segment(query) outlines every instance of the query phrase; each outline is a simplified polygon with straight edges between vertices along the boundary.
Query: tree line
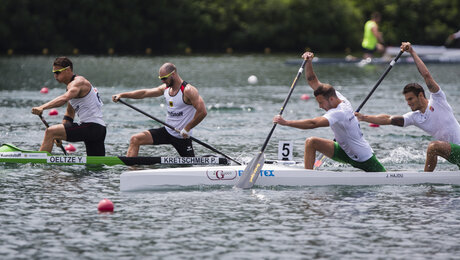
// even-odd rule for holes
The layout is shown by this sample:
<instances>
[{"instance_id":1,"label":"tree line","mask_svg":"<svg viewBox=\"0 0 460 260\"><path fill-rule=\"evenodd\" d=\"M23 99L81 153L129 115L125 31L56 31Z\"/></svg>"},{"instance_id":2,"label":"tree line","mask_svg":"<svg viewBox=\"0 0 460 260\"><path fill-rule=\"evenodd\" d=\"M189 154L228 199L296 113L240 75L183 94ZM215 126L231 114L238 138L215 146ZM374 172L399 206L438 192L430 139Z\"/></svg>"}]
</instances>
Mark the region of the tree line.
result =
<instances>
[{"instance_id":1,"label":"tree line","mask_svg":"<svg viewBox=\"0 0 460 260\"><path fill-rule=\"evenodd\" d=\"M443 45L448 35L460 30L460 0L307 0L153 0L75 0L0 0L0 56L10 52L25 54L34 54L45 52L56 54L68 54L74 52L85 54L105 54L109 51L123 55L134 55L148 53L156 55L169 54L181 54L185 51L196 53L220 53L224 51L247 52L297 52L306 48L310 48L316 51L331 52L360 51L364 24L372 12L379 11L383 17L380 27L387 45L397 46L402 41L410 41L416 44Z\"/></svg>"}]
</instances>

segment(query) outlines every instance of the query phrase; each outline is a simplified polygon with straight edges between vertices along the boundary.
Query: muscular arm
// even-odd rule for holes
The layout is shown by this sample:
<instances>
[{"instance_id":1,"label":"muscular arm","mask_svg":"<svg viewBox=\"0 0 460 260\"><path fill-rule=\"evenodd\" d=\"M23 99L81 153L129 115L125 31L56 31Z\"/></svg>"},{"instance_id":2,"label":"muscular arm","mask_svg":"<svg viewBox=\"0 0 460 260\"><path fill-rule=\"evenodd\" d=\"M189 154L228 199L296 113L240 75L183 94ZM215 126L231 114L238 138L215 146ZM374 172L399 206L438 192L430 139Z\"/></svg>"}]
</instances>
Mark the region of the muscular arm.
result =
<instances>
[{"instance_id":1,"label":"muscular arm","mask_svg":"<svg viewBox=\"0 0 460 260\"><path fill-rule=\"evenodd\" d=\"M154 88L148 89L142 89L129 92L125 92L117 94L112 96L112 101L116 102L121 98L142 99L148 97L158 97L164 94L165 88L166 90L166 85L164 84L162 85Z\"/></svg>"},{"instance_id":2,"label":"muscular arm","mask_svg":"<svg viewBox=\"0 0 460 260\"><path fill-rule=\"evenodd\" d=\"M313 69L312 60L314 58L314 54L310 52L307 52L302 55L302 56L306 61L307 59L306 66L305 74L307 82L313 90L315 90L322 84L318 79Z\"/></svg>"},{"instance_id":3,"label":"muscular arm","mask_svg":"<svg viewBox=\"0 0 460 260\"><path fill-rule=\"evenodd\" d=\"M397 126L403 127L404 125L404 120L403 116L393 116L389 119L391 119L391 124Z\"/></svg>"},{"instance_id":4,"label":"muscular arm","mask_svg":"<svg viewBox=\"0 0 460 260\"><path fill-rule=\"evenodd\" d=\"M370 123L381 125L390 125L400 126L400 127L404 126L404 118L401 116L391 116L386 114L374 115L366 115L356 112L355 111L355 116L357 117L359 121L364 121Z\"/></svg>"},{"instance_id":5,"label":"muscular arm","mask_svg":"<svg viewBox=\"0 0 460 260\"><path fill-rule=\"evenodd\" d=\"M197 125L207 116L207 112L206 107L204 101L200 95L199 94L197 89L191 85L190 84L185 87L184 92L185 102L191 104L196 110L195 114L193 118L184 128L187 131L189 131Z\"/></svg>"},{"instance_id":6,"label":"muscular arm","mask_svg":"<svg viewBox=\"0 0 460 260\"><path fill-rule=\"evenodd\" d=\"M430 73L428 69L424 63L412 47L410 43L406 42L403 42L401 48L403 50L409 52L414 60L414 61L419 72L424 79L430 92L434 93L438 92L440 88L439 86L433 78Z\"/></svg>"},{"instance_id":7,"label":"muscular arm","mask_svg":"<svg viewBox=\"0 0 460 260\"><path fill-rule=\"evenodd\" d=\"M65 116L67 116L73 119L74 119L75 115L75 111L71 105L69 104L71 103L67 103L67 107L66 111ZM70 123L70 121L63 119L62 123L64 124L66 123Z\"/></svg>"},{"instance_id":8,"label":"muscular arm","mask_svg":"<svg viewBox=\"0 0 460 260\"><path fill-rule=\"evenodd\" d=\"M38 107L33 107L32 109L32 113L37 115L41 115L43 112L43 110L54 108L62 106L67 103L70 99L78 97L80 92L80 88L79 84L73 84L68 86L68 89L66 93L60 96L59 96L52 100Z\"/></svg>"},{"instance_id":9,"label":"muscular arm","mask_svg":"<svg viewBox=\"0 0 460 260\"><path fill-rule=\"evenodd\" d=\"M306 78L307 82L313 90L315 90L322 84L319 80L314 72L311 60L306 63Z\"/></svg>"},{"instance_id":10,"label":"muscular arm","mask_svg":"<svg viewBox=\"0 0 460 260\"><path fill-rule=\"evenodd\" d=\"M274 117L273 122L278 124L292 127L302 129L312 129L320 127L325 127L329 126L329 121L324 117L317 117L312 119L292 120L286 120L280 116L279 115Z\"/></svg>"}]
</instances>

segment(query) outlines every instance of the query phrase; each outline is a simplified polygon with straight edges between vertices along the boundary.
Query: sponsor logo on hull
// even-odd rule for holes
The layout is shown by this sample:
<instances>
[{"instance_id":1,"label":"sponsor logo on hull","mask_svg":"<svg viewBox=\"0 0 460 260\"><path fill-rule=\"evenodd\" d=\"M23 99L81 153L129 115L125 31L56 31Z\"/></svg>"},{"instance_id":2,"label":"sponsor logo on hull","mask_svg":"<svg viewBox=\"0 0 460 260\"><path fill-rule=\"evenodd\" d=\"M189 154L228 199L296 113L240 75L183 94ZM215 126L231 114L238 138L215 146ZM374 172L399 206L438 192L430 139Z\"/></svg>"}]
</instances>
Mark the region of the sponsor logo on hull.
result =
<instances>
[{"instance_id":1,"label":"sponsor logo on hull","mask_svg":"<svg viewBox=\"0 0 460 260\"><path fill-rule=\"evenodd\" d=\"M3 158L20 158L22 157L22 153L20 152L2 152L1 154L0 152L0 157Z\"/></svg>"},{"instance_id":2,"label":"sponsor logo on hull","mask_svg":"<svg viewBox=\"0 0 460 260\"><path fill-rule=\"evenodd\" d=\"M47 158L47 154L45 153L32 153L14 152L1 152L0 154L0 158L24 158L41 159L45 159Z\"/></svg>"},{"instance_id":3,"label":"sponsor logo on hull","mask_svg":"<svg viewBox=\"0 0 460 260\"><path fill-rule=\"evenodd\" d=\"M209 169L211 170L207 170L207 175L210 180L232 180L236 178L237 176L237 172L236 170L226 169L225 170L219 169L214 169L216 170Z\"/></svg>"},{"instance_id":4,"label":"sponsor logo on hull","mask_svg":"<svg viewBox=\"0 0 460 260\"><path fill-rule=\"evenodd\" d=\"M244 171L244 170L224 169L210 169L208 170L207 171L207 177L211 180L232 180L236 178L237 176L241 176ZM265 177L275 177L274 170L260 170L260 175L258 176Z\"/></svg>"},{"instance_id":5,"label":"sponsor logo on hull","mask_svg":"<svg viewBox=\"0 0 460 260\"><path fill-rule=\"evenodd\" d=\"M275 177L274 170L260 170L260 175L258 176L263 177ZM244 171L243 170L239 170L238 172L238 176L241 176Z\"/></svg>"}]
</instances>

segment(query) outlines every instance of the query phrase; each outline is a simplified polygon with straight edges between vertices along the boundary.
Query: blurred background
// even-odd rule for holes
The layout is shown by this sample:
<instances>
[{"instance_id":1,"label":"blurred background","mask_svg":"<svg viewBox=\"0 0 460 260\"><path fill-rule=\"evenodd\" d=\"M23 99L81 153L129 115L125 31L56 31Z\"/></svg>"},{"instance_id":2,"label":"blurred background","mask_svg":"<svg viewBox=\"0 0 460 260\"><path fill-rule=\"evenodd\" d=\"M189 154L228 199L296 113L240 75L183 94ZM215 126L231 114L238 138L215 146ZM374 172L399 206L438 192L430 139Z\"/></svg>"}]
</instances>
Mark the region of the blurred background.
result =
<instances>
[{"instance_id":1,"label":"blurred background","mask_svg":"<svg viewBox=\"0 0 460 260\"><path fill-rule=\"evenodd\" d=\"M65 55L71 54L120 55L160 55L179 54L300 52L309 48L317 52L338 53L346 53L360 51L364 24L370 17L371 13L377 11L383 16L379 26L387 46L399 46L401 41L410 41L415 44L434 45L445 45L448 37L460 29L460 0L454 0L311 0L195 0L191 1L173 0L81 0L77 1L65 0L0 0L0 55L25 54L42 54ZM459 43L449 42L450 48Z\"/></svg>"}]
</instances>

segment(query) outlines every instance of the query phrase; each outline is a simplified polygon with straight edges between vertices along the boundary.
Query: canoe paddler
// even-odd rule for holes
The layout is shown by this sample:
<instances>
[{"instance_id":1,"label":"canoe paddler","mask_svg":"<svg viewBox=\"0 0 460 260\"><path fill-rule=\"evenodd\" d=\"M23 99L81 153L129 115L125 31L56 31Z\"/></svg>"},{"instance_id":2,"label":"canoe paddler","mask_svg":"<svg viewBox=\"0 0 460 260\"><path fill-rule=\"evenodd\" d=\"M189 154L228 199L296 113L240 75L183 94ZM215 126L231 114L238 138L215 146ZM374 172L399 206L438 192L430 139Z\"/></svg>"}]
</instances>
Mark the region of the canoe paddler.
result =
<instances>
[{"instance_id":1,"label":"canoe paddler","mask_svg":"<svg viewBox=\"0 0 460 260\"><path fill-rule=\"evenodd\" d=\"M50 126L45 132L44 139L41 146L40 151L47 151L51 153L53 146L53 140L65 140L71 142L77 142L84 141L86 148L86 152L88 156L105 156L105 148L104 143L106 135L106 125L103 119L102 108L103 104L96 89L85 77L74 74L72 61L66 57L59 57L54 60L52 71L57 82L65 84L67 91L63 94L48 102L40 106L32 108L32 113L41 116L44 110L59 107L67 104L66 112L61 124ZM73 121L76 113L80 121L79 125Z\"/></svg>"},{"instance_id":2,"label":"canoe paddler","mask_svg":"<svg viewBox=\"0 0 460 260\"><path fill-rule=\"evenodd\" d=\"M186 82L179 76L176 66L171 63L164 63L159 70L159 79L163 82L160 86L149 89L142 89L129 92L120 93L112 96L112 101L117 102L121 98L141 99L151 97L158 97L163 96L166 102L167 112L166 123L176 129L180 130L180 133L168 127L163 127L147 130L136 134L131 137L127 155L129 157L137 156L141 145L154 145L171 144L182 157L195 157L192 141L189 137L192 135L192 129L198 125L206 116L207 112L204 101L198 92L197 88Z\"/></svg>"},{"instance_id":3,"label":"canoe paddler","mask_svg":"<svg viewBox=\"0 0 460 260\"><path fill-rule=\"evenodd\" d=\"M335 90L333 86L320 82L313 70L312 61L314 54L310 52L305 52L301 57L307 60L306 67L306 78L309 85L314 91L314 95L320 107L326 111L324 115L312 119L290 120L286 120L279 115L274 117L273 122L282 125L303 129L311 129L330 126L335 136L336 141L317 137L313 137L307 138L305 142L304 165L306 169L313 169L317 151L336 161L350 164L354 167L370 172L382 172L386 171L385 169L377 159L368 143L364 138L357 119L354 115L353 109L349 101L339 92Z\"/></svg>"},{"instance_id":4,"label":"canoe paddler","mask_svg":"<svg viewBox=\"0 0 460 260\"><path fill-rule=\"evenodd\" d=\"M460 126L453 113L453 110L447 101L446 95L431 75L427 67L414 50L409 42L403 42L400 50L410 53L420 74L423 78L431 94L429 99L426 98L423 87L417 83L409 83L404 87L402 92L408 105L412 111L401 116L395 115L391 116L386 114L376 115L366 115L359 113L355 113L359 120L381 125L393 125L403 127L413 125L418 127L434 137L435 141L429 143L427 151L424 171L434 171L437 164L437 159L439 155L452 163L460 166Z\"/></svg>"}]
</instances>

